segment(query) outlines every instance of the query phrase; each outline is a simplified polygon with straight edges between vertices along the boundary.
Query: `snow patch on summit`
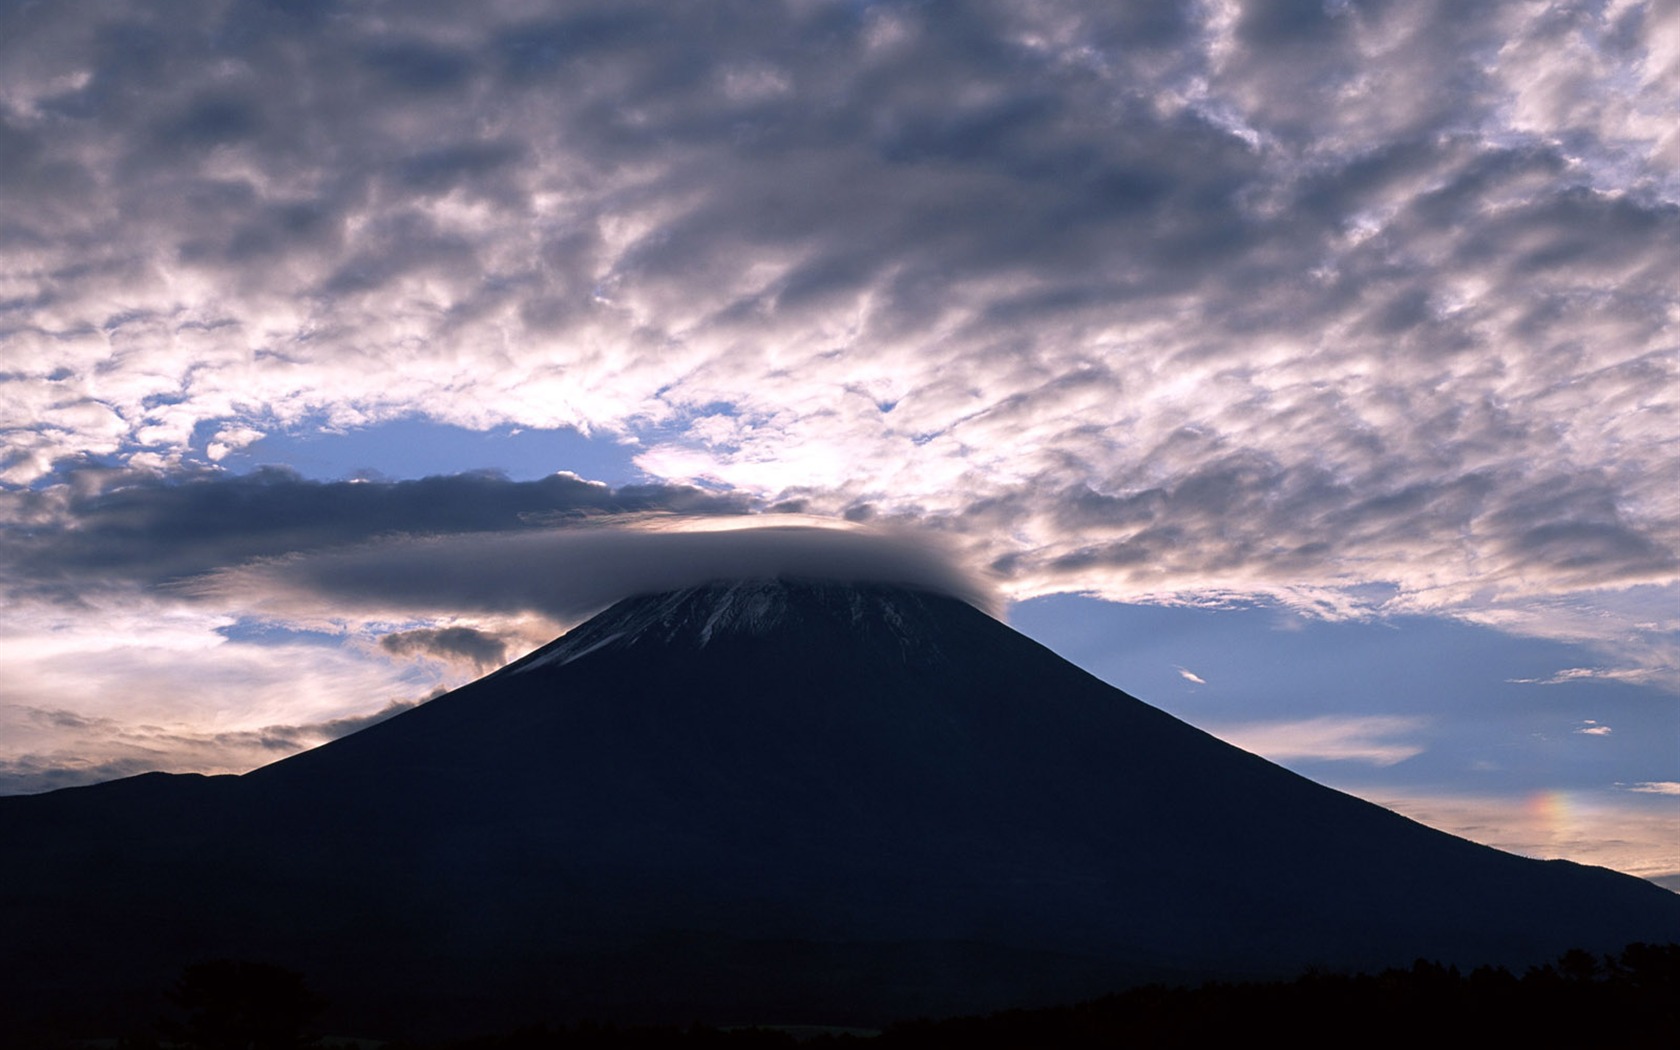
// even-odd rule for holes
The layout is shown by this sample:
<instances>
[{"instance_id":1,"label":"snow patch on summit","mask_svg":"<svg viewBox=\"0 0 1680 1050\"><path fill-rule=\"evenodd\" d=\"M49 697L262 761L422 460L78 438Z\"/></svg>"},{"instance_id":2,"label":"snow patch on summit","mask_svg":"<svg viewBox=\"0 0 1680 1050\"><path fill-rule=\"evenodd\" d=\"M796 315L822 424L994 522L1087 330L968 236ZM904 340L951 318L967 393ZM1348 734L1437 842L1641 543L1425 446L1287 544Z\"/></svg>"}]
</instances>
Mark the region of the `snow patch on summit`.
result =
<instances>
[{"instance_id":1,"label":"snow patch on summit","mask_svg":"<svg viewBox=\"0 0 1680 1050\"><path fill-rule=\"evenodd\" d=\"M717 596L715 606L700 632L700 647L705 647L710 641L715 631L722 629L734 633L763 634L776 625L786 605L785 594L774 595L782 598L782 609L777 609L771 593L763 587L748 590L748 585L737 584L729 587Z\"/></svg>"},{"instance_id":2,"label":"snow patch on summit","mask_svg":"<svg viewBox=\"0 0 1680 1050\"><path fill-rule=\"evenodd\" d=\"M920 593L899 587L795 583L769 578L709 584L624 600L545 647L504 670L517 675L540 668L562 666L600 651L620 651L645 643L703 649L722 636L766 636L795 620L842 620L854 627L871 622L906 656L916 651L931 656L939 649L928 626Z\"/></svg>"}]
</instances>

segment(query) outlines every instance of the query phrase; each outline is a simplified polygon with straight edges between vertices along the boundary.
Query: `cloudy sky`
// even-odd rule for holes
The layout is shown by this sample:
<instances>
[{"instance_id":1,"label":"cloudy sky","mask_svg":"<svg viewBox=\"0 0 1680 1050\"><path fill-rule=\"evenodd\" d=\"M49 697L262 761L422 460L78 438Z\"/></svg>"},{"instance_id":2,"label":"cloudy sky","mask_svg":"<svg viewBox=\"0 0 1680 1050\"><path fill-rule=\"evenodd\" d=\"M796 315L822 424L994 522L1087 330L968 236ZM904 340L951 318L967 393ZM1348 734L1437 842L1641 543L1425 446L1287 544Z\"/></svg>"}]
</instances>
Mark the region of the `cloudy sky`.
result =
<instances>
[{"instance_id":1,"label":"cloudy sky","mask_svg":"<svg viewBox=\"0 0 1680 1050\"><path fill-rule=\"evenodd\" d=\"M1667 877L1680 870L1680 4L1652 2L1450 3L1345 0L663 3L8 0L0 15L0 790L29 791L148 769L244 770L401 708L535 646L695 543L692 522L853 522L840 547L877 537L892 560L934 545L988 588L1014 624L1129 691L1304 772L1486 842Z\"/></svg>"}]
</instances>

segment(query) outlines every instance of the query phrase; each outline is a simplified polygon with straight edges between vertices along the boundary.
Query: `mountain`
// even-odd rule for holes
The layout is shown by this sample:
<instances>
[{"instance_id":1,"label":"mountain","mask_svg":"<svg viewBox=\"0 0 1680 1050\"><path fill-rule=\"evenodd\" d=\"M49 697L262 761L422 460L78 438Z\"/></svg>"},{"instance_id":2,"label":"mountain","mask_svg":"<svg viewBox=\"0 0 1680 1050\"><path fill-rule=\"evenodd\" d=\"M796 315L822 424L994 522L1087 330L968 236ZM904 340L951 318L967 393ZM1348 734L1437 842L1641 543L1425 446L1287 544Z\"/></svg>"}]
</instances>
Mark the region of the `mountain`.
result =
<instances>
[{"instance_id":1,"label":"mountain","mask_svg":"<svg viewBox=\"0 0 1680 1050\"><path fill-rule=\"evenodd\" d=\"M273 962L301 971L335 1008L335 1028L386 1034L457 1033L539 1019L851 1023L1071 999L1146 980L1294 974L1304 967L1374 967L1428 959L1527 965L1576 946L1607 952L1632 941L1680 941L1680 896L1605 869L1523 859L1447 835L1305 779L1211 737L1105 684L960 600L900 587L755 580L631 598L492 675L368 729L237 778L158 774L0 801L0 978L17 1024L71 1016L97 1033L159 1008L163 989L186 962L222 956Z\"/></svg>"}]
</instances>

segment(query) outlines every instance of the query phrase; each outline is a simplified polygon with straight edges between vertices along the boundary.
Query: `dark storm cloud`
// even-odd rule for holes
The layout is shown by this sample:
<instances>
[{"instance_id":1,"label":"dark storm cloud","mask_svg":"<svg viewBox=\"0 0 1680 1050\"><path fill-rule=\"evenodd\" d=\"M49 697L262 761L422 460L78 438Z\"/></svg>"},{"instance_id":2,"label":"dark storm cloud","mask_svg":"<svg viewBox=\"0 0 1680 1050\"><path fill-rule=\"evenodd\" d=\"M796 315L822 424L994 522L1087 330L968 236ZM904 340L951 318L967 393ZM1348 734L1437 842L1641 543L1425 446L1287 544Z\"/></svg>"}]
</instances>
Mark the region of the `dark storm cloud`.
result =
<instances>
[{"instance_id":1,"label":"dark storm cloud","mask_svg":"<svg viewBox=\"0 0 1680 1050\"><path fill-rule=\"evenodd\" d=\"M579 523L604 516L653 514L730 515L747 511L746 500L677 486L646 485L614 489L561 474L523 483L487 472L403 481L316 482L273 468L242 476L209 473L163 476L88 468L70 475L67 484L50 489L0 494L5 511L0 540L4 579L14 593L66 591L128 585L154 587L253 559L353 544L388 535L481 534Z\"/></svg>"}]
</instances>

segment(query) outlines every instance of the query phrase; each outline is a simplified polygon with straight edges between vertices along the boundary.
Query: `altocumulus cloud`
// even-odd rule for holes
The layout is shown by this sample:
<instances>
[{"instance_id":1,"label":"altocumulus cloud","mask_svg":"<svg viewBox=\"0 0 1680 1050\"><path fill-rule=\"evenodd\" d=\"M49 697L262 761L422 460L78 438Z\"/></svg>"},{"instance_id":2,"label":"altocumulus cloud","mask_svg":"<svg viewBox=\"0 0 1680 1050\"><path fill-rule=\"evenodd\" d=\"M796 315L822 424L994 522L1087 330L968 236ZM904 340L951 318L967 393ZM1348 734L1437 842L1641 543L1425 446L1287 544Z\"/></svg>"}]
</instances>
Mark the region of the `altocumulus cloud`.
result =
<instances>
[{"instance_id":1,"label":"altocumulus cloud","mask_svg":"<svg viewBox=\"0 0 1680 1050\"><path fill-rule=\"evenodd\" d=\"M1395 608L1460 612L1609 587L1674 584L1680 518L1672 432L1677 390L1671 328L1680 263L1675 22L1672 6L1224 3L1211 5L808 3L688 8L649 4L475 5L470 12L402 5L202 3L14 6L0 35L0 184L4 185L5 478L50 487L63 456L92 453L139 468L169 470L310 420L348 427L417 412L466 427L572 425L638 445L644 470L834 514L938 517L978 537L1018 595L1074 588L1121 598L1223 589L1337 608L1362 584L1387 586Z\"/></svg>"}]
</instances>

